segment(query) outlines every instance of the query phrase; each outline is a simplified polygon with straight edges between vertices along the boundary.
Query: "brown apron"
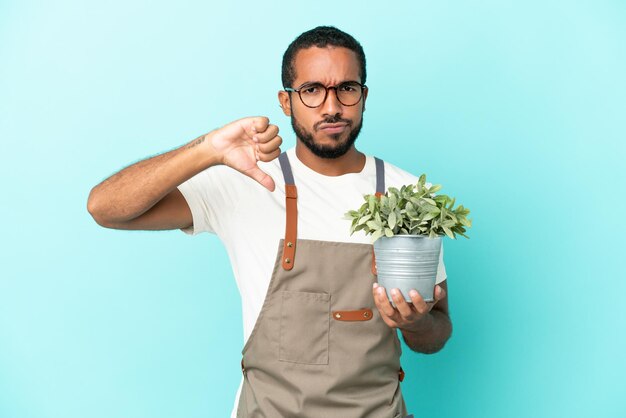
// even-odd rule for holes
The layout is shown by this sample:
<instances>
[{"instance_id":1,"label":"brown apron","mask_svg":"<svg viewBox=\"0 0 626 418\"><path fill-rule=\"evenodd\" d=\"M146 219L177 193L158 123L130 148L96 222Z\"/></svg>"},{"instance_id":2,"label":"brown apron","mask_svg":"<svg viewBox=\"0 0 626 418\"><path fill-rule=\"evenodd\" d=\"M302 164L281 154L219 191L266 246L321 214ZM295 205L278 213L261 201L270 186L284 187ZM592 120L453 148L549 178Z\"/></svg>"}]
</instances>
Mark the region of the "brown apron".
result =
<instances>
[{"instance_id":1,"label":"brown apron","mask_svg":"<svg viewBox=\"0 0 626 418\"><path fill-rule=\"evenodd\" d=\"M264 303L254 328L243 350L242 368L244 377L237 413L240 418L322 417L327 418L394 418L407 416L400 386L403 375L400 365L401 346L396 331L387 326L380 317L373 300L372 286L376 279L372 266L372 245L366 244L297 239L297 192L287 155L283 153L279 158L286 184L286 237L280 240L276 261ZM377 192L384 192L384 164L376 158Z\"/></svg>"}]
</instances>

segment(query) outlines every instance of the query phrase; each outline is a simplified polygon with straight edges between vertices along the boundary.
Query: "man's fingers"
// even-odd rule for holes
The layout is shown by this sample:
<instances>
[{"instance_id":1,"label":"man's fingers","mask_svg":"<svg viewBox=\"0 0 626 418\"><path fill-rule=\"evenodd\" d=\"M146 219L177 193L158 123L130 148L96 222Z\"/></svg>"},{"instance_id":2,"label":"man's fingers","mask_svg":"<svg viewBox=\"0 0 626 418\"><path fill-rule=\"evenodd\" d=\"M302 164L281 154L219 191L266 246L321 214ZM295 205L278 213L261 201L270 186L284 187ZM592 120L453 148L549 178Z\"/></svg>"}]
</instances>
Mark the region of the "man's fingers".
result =
<instances>
[{"instance_id":1,"label":"man's fingers","mask_svg":"<svg viewBox=\"0 0 626 418\"><path fill-rule=\"evenodd\" d=\"M441 286L437 285L436 284L434 293L435 299L435 303L445 298L446 296L446 292Z\"/></svg>"},{"instance_id":2,"label":"man's fingers","mask_svg":"<svg viewBox=\"0 0 626 418\"><path fill-rule=\"evenodd\" d=\"M429 307L421 296L416 290L412 289L409 293L412 302L414 307L418 313L423 314L424 314L430 311Z\"/></svg>"},{"instance_id":3,"label":"man's fingers","mask_svg":"<svg viewBox=\"0 0 626 418\"><path fill-rule=\"evenodd\" d=\"M281 137L277 135L273 139L266 143L261 143L257 144L257 150L261 153L271 153L278 149L282 143L282 139Z\"/></svg>"},{"instance_id":4,"label":"man's fingers","mask_svg":"<svg viewBox=\"0 0 626 418\"><path fill-rule=\"evenodd\" d=\"M257 158L259 161L268 162L273 160L279 156L281 152L280 148L277 149L269 153L259 153L257 154Z\"/></svg>"},{"instance_id":5,"label":"man's fingers","mask_svg":"<svg viewBox=\"0 0 626 418\"><path fill-rule=\"evenodd\" d=\"M406 301L402 294L400 290L395 288L391 290L391 294L396 307L396 308L404 320L409 320L412 315L413 315L413 311Z\"/></svg>"},{"instance_id":6,"label":"man's fingers","mask_svg":"<svg viewBox=\"0 0 626 418\"><path fill-rule=\"evenodd\" d=\"M262 132L258 132L253 135L253 141L261 144L266 143L274 138L278 135L279 129L276 125L271 124Z\"/></svg>"},{"instance_id":7,"label":"man's fingers","mask_svg":"<svg viewBox=\"0 0 626 418\"><path fill-rule=\"evenodd\" d=\"M434 291L434 301L432 302L427 302L428 311L432 310L433 307L441 300L445 298L446 294L445 290L441 287L437 285L436 284Z\"/></svg>"},{"instance_id":8,"label":"man's fingers","mask_svg":"<svg viewBox=\"0 0 626 418\"><path fill-rule=\"evenodd\" d=\"M269 125L269 118L262 116L258 116L260 117L255 117L251 118L251 122L249 128L253 135L255 134L259 134L265 132Z\"/></svg>"},{"instance_id":9,"label":"man's fingers","mask_svg":"<svg viewBox=\"0 0 626 418\"><path fill-rule=\"evenodd\" d=\"M391 317L395 314L395 310L389 301L384 287L378 286L376 289L376 293L375 302L379 310L386 316Z\"/></svg>"}]
</instances>

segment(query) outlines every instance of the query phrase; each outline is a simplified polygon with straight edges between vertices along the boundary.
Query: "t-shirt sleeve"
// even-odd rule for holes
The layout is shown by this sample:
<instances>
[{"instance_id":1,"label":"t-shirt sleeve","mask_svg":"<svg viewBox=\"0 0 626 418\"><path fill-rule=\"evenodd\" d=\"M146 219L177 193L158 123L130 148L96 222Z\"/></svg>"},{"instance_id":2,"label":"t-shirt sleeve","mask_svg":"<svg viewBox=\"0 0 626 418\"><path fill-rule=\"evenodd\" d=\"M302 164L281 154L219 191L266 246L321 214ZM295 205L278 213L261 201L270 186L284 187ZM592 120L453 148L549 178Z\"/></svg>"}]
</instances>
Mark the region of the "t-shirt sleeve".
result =
<instances>
[{"instance_id":1,"label":"t-shirt sleeve","mask_svg":"<svg viewBox=\"0 0 626 418\"><path fill-rule=\"evenodd\" d=\"M220 218L220 216L226 216L227 211L222 210L229 204L226 200L230 197L224 193L225 185L228 181L228 173L220 167L211 167L203 171L178 186L178 190L182 193L191 211L193 223L190 227L181 230L190 235L196 235L202 232L207 232L219 235L221 223L225 220Z\"/></svg>"}]
</instances>

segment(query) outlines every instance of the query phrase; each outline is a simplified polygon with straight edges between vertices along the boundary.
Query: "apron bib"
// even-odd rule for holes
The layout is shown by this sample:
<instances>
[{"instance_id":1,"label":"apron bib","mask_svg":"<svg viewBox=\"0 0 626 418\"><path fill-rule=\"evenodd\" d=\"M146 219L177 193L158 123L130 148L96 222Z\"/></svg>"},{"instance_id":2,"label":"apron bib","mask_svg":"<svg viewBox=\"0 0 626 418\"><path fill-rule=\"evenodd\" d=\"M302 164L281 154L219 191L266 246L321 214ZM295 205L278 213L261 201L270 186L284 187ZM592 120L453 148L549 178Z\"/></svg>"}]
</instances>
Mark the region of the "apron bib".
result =
<instances>
[{"instance_id":1,"label":"apron bib","mask_svg":"<svg viewBox=\"0 0 626 418\"><path fill-rule=\"evenodd\" d=\"M377 277L373 274L372 245L366 244L297 239L297 192L287 155L283 153L279 158L286 185L286 238L280 240L273 272L264 303L253 330L243 350L242 368L244 379L237 411L237 418L278 418L282 417L325 418L406 417L406 409L400 387L403 374L400 364L401 346L396 331L385 324L374 304L371 288ZM384 192L384 164L376 158L377 193Z\"/></svg>"}]
</instances>

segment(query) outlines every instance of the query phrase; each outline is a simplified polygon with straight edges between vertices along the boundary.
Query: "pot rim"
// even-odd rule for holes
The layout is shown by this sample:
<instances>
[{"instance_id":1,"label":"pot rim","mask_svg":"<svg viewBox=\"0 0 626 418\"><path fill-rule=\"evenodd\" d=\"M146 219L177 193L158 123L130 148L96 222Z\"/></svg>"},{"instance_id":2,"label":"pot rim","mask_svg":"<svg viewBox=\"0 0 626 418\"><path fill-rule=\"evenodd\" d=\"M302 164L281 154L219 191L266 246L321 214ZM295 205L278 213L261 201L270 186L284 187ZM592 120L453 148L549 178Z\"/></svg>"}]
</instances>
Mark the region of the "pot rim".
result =
<instances>
[{"instance_id":1,"label":"pot rim","mask_svg":"<svg viewBox=\"0 0 626 418\"><path fill-rule=\"evenodd\" d=\"M383 239L383 238L387 239L400 238L424 238L436 240L434 239L440 239L445 237L445 235L439 235L433 238L431 238L427 235L406 234L401 234L403 235L398 234L400 235L395 235L391 237L384 236L384 235L379 238L379 239Z\"/></svg>"}]
</instances>

